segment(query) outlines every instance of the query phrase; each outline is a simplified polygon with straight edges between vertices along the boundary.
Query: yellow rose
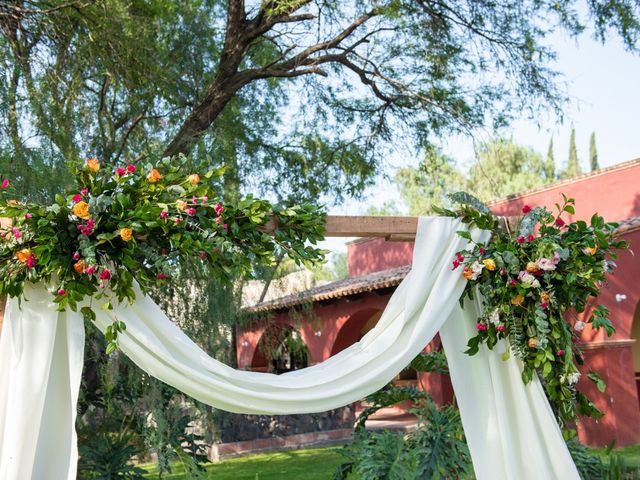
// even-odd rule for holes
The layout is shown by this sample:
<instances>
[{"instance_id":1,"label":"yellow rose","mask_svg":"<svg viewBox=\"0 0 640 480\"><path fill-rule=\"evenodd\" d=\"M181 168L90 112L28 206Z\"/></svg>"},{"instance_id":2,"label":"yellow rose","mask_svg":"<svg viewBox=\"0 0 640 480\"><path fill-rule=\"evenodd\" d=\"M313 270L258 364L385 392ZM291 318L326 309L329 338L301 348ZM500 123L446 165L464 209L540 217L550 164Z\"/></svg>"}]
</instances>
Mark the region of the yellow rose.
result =
<instances>
[{"instance_id":1,"label":"yellow rose","mask_svg":"<svg viewBox=\"0 0 640 480\"><path fill-rule=\"evenodd\" d=\"M188 207L188 203L182 200L177 200L176 203L177 208L181 211L185 211Z\"/></svg>"},{"instance_id":2,"label":"yellow rose","mask_svg":"<svg viewBox=\"0 0 640 480\"><path fill-rule=\"evenodd\" d=\"M89 207L88 203L84 202L85 201L80 201L74 205L72 210L74 214L75 215L80 218L86 220L90 218Z\"/></svg>"},{"instance_id":3,"label":"yellow rose","mask_svg":"<svg viewBox=\"0 0 640 480\"><path fill-rule=\"evenodd\" d=\"M526 271L530 273L534 273L538 271L539 269L538 265L534 262L528 262L526 267Z\"/></svg>"},{"instance_id":4,"label":"yellow rose","mask_svg":"<svg viewBox=\"0 0 640 480\"><path fill-rule=\"evenodd\" d=\"M147 176L148 181L151 183L155 183L159 181L162 177L162 176L158 170L154 168L154 169L151 170Z\"/></svg>"},{"instance_id":5,"label":"yellow rose","mask_svg":"<svg viewBox=\"0 0 640 480\"><path fill-rule=\"evenodd\" d=\"M100 164L97 158L91 158L87 160L86 161L86 167L91 171L95 173L99 170Z\"/></svg>"},{"instance_id":6,"label":"yellow rose","mask_svg":"<svg viewBox=\"0 0 640 480\"><path fill-rule=\"evenodd\" d=\"M583 251L586 255L593 256L597 251L597 246L595 247L587 247L583 249Z\"/></svg>"},{"instance_id":7,"label":"yellow rose","mask_svg":"<svg viewBox=\"0 0 640 480\"><path fill-rule=\"evenodd\" d=\"M80 274L84 273L86 268L86 264L84 260L80 260L74 264L74 268L76 272Z\"/></svg>"},{"instance_id":8,"label":"yellow rose","mask_svg":"<svg viewBox=\"0 0 640 480\"><path fill-rule=\"evenodd\" d=\"M534 337L531 338L529 338L528 343L527 341L529 348L535 349L536 348L537 348L538 340Z\"/></svg>"},{"instance_id":9,"label":"yellow rose","mask_svg":"<svg viewBox=\"0 0 640 480\"><path fill-rule=\"evenodd\" d=\"M200 181L200 176L197 174L192 174L188 176L188 182L192 185L197 185Z\"/></svg>"},{"instance_id":10,"label":"yellow rose","mask_svg":"<svg viewBox=\"0 0 640 480\"><path fill-rule=\"evenodd\" d=\"M23 249L15 253L15 257L22 263L26 263L28 259L31 255L31 253L30 249Z\"/></svg>"},{"instance_id":11,"label":"yellow rose","mask_svg":"<svg viewBox=\"0 0 640 480\"><path fill-rule=\"evenodd\" d=\"M524 300L524 296L520 294L518 295L517 295L511 300L511 304L514 305L518 306L523 304Z\"/></svg>"},{"instance_id":12,"label":"yellow rose","mask_svg":"<svg viewBox=\"0 0 640 480\"><path fill-rule=\"evenodd\" d=\"M484 258L483 263L486 269L490 271L494 271L496 269L496 265L494 260L490 258L489 259L485 259Z\"/></svg>"},{"instance_id":13,"label":"yellow rose","mask_svg":"<svg viewBox=\"0 0 640 480\"><path fill-rule=\"evenodd\" d=\"M550 298L550 294L547 292L542 292L540 295L540 299L542 303L549 303Z\"/></svg>"},{"instance_id":14,"label":"yellow rose","mask_svg":"<svg viewBox=\"0 0 640 480\"><path fill-rule=\"evenodd\" d=\"M133 232L131 228L122 228L120 231L120 237L126 242L128 242L132 240L133 236Z\"/></svg>"}]
</instances>

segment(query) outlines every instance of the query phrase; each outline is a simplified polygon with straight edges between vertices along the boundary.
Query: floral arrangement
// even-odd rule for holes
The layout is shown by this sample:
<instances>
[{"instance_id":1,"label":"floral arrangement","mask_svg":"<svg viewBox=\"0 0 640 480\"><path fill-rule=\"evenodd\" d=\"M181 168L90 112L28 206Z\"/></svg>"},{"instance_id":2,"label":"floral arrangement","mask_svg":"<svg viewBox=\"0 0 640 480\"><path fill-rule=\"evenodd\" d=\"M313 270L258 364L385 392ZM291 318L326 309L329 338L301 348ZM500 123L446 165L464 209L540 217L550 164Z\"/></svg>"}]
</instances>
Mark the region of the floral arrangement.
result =
<instances>
[{"instance_id":1,"label":"floral arrangement","mask_svg":"<svg viewBox=\"0 0 640 480\"><path fill-rule=\"evenodd\" d=\"M103 308L112 308L112 299L134 301L134 278L144 292L159 282L169 281L184 259L195 258L210 264L214 272L227 279L251 273L256 263L269 264L274 262L276 250L282 249L298 263L319 261L325 252L312 246L323 236L325 215L312 205L283 206L247 196L235 205L223 205L217 198L218 185L224 169L207 169L181 157L172 160L164 159L155 164L128 164L107 169L94 157L70 169L76 187L64 195L59 194L51 205L21 203L12 197L11 179L0 181L0 217L12 219L12 224L0 229L0 295L23 298L26 282L49 284L59 311L69 308L75 311L82 300L107 298ZM127 327L117 320L106 333L109 353L116 348L117 335ZM80 308L86 318L96 319L90 304Z\"/></svg>"},{"instance_id":2,"label":"floral arrangement","mask_svg":"<svg viewBox=\"0 0 640 480\"><path fill-rule=\"evenodd\" d=\"M604 328L608 336L616 331L607 317L609 311L602 305L595 305L593 301L615 265L616 250L627 248L626 242L614 239L615 223L607 223L598 215L593 215L589 224L581 220L567 224L562 215L575 213L574 200L563 196L565 202L556 205L557 214L543 208L524 205L519 223L513 231L476 199L467 194L459 193L451 197L463 206L460 211L441 210L444 214L461 217L464 223L493 232L491 240L484 245L472 241L470 250L458 253L452 261L451 268L458 271L468 282L461 300L480 294L484 312L475 325L477 334L469 340L467 354L476 355L482 343L492 350L499 340L506 339L511 348L504 353L505 360L512 353L523 361L522 378L525 384L531 381L535 371L539 374L550 402L561 424L575 420L578 414L599 417L603 414L576 386L581 375L577 366L583 363L579 335L588 322L594 330ZM596 372L589 372L588 377L602 393L606 385ZM469 232L463 231L458 235L471 240Z\"/></svg>"}]
</instances>

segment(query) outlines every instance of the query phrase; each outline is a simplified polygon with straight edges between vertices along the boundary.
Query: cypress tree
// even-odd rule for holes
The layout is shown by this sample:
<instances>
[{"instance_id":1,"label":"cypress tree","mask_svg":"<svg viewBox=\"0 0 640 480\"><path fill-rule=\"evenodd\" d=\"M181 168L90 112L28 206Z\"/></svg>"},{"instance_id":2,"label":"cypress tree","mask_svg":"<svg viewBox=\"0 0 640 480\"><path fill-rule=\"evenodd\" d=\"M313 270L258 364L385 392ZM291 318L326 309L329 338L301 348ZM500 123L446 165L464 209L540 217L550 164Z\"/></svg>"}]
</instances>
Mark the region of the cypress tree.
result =
<instances>
[{"instance_id":1,"label":"cypress tree","mask_svg":"<svg viewBox=\"0 0 640 480\"><path fill-rule=\"evenodd\" d=\"M592 132L590 139L590 145L589 152L591 171L595 171L599 169L598 156L597 149L596 145L595 132Z\"/></svg>"},{"instance_id":2,"label":"cypress tree","mask_svg":"<svg viewBox=\"0 0 640 480\"><path fill-rule=\"evenodd\" d=\"M571 133L569 151L569 157L566 170L563 176L565 178L569 178L577 176L581 174L582 172L577 154L577 151L575 139L575 129L572 128Z\"/></svg>"},{"instance_id":3,"label":"cypress tree","mask_svg":"<svg viewBox=\"0 0 640 480\"><path fill-rule=\"evenodd\" d=\"M553 137L551 137L549 144L546 161L545 162L543 171L544 171L545 178L547 182L551 182L551 181L555 180L555 163L553 147Z\"/></svg>"}]
</instances>

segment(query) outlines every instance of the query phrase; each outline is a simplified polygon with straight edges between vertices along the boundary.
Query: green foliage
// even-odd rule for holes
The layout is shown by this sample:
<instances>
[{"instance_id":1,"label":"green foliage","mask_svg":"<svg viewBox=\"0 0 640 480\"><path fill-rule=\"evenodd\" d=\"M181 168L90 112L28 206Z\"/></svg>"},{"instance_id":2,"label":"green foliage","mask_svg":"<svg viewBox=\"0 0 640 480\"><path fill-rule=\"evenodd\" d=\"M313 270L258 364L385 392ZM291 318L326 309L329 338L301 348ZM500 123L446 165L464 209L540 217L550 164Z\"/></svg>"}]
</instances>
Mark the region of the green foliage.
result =
<instances>
[{"instance_id":1,"label":"green foliage","mask_svg":"<svg viewBox=\"0 0 640 480\"><path fill-rule=\"evenodd\" d=\"M549 182L554 181L556 177L556 170L554 152L553 142L553 138L551 138L549 144L547 153L547 157L544 166L544 171L545 179Z\"/></svg>"},{"instance_id":2,"label":"green foliage","mask_svg":"<svg viewBox=\"0 0 640 480\"><path fill-rule=\"evenodd\" d=\"M420 353L413 359L409 366L419 372L427 372L443 374L448 374L449 372L446 356L443 350L431 350L431 351Z\"/></svg>"},{"instance_id":3,"label":"green foliage","mask_svg":"<svg viewBox=\"0 0 640 480\"><path fill-rule=\"evenodd\" d=\"M556 205L557 213L553 214L544 208L523 208L525 214L515 234L503 227L492 213L474 208L475 201L459 195L454 197L463 204L458 212L442 211L450 215L459 215L466 224L493 232L491 240L485 244L473 243L468 231L458 233L470 241L466 251L457 253L451 269L462 268L462 274L468 281L462 299L480 294L485 312L476 322L477 334L469 340L467 354L475 355L483 343L491 350L503 339L507 340L513 353L523 361L522 381L529 384L536 372L542 380L547 395L560 423L572 421L580 414L598 417L603 415L588 398L576 389L580 374L576 364L582 364L583 360L579 344L579 333L586 323L576 317L573 325L565 319L568 313L576 314L584 312L592 298L596 298L607 274L612 271L612 259L617 258L617 250L627 248L626 242L615 240L616 223L607 223L598 215L593 215L590 225L581 220L566 225L561 216L575 213L574 200L563 196L565 203ZM615 331L604 306L595 305L585 319L595 329L603 328L611 336ZM606 388L598 373L590 372L589 377L601 392Z\"/></svg>"},{"instance_id":4,"label":"green foliage","mask_svg":"<svg viewBox=\"0 0 640 480\"><path fill-rule=\"evenodd\" d=\"M194 165L184 157L163 160L156 164L130 164L105 173L95 158L71 171L79 184L65 195L58 194L53 205L21 204L11 199L11 187L2 189L0 200L0 216L14 219L14 225L3 232L4 241L0 245L0 293L21 298L26 281L50 283L55 274L54 300L59 310L78 308L78 303L89 297L101 302L106 309L112 309L112 301L135 300L134 279L145 292L170 277L178 265L187 258L199 258L210 265L212 275L228 281L251 273L255 266L273 264L278 251L284 252L298 264L310 264L322 258L323 252L312 245L323 236L323 214L311 205L276 205L249 196L224 207L216 198L216 180L224 171ZM122 321L116 321L105 331L110 353L115 349L117 336L127 327ZM86 318L93 318L91 306L81 308ZM271 235L264 231L268 222L274 223Z\"/></svg>"},{"instance_id":5,"label":"green foliage","mask_svg":"<svg viewBox=\"0 0 640 480\"><path fill-rule=\"evenodd\" d=\"M364 427L367 418L359 417L352 443L344 448L343 454L348 460L335 471L334 480L348 479L350 474L355 474L364 479L393 479L402 480L428 478L438 479L463 478L472 471L469 453L464 438L459 414L453 406L438 407L426 393L413 389L407 389L390 386L371 396L367 400L375 402L375 410L399 401L412 400L414 406L411 411L418 419L418 430L407 434L387 430L379 431L367 431Z\"/></svg>"},{"instance_id":6,"label":"green foliage","mask_svg":"<svg viewBox=\"0 0 640 480\"><path fill-rule=\"evenodd\" d=\"M571 178L582 174L582 169L578 158L575 137L575 129L572 128L571 132L569 148L569 155L566 169L561 173L561 178Z\"/></svg>"},{"instance_id":7,"label":"green foliage","mask_svg":"<svg viewBox=\"0 0 640 480\"><path fill-rule=\"evenodd\" d=\"M133 443L133 433L125 428L118 432L110 434L106 433L93 434L87 442L80 443L79 451L80 459L78 467L78 478L82 480L143 480L144 470L130 463L132 458L138 452Z\"/></svg>"},{"instance_id":8,"label":"green foliage","mask_svg":"<svg viewBox=\"0 0 640 480\"><path fill-rule=\"evenodd\" d=\"M596 144L596 139L595 132L592 132L590 138L589 156L590 162L590 167L592 172L600 169Z\"/></svg>"}]
</instances>

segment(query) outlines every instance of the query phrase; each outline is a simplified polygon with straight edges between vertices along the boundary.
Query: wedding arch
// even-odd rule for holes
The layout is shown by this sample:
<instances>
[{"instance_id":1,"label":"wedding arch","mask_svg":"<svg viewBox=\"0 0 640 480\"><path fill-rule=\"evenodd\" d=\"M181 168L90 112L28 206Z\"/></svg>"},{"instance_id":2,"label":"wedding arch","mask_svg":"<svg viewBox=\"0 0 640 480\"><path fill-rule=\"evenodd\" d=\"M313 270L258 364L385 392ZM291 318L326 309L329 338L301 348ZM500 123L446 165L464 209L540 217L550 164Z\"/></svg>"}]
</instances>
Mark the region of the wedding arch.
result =
<instances>
[{"instance_id":1,"label":"wedding arch","mask_svg":"<svg viewBox=\"0 0 640 480\"><path fill-rule=\"evenodd\" d=\"M9 295L0 340L0 479L75 479L78 455L75 422L83 359L85 320L92 320L108 341L107 353L119 347L140 369L208 405L236 413L291 414L325 411L351 403L387 385L440 332L476 475L479 479L579 479L558 423L575 420L577 414L599 414L594 405L576 389L580 351L573 345L580 321L572 327L561 316L570 308L581 310L610 270L614 249L626 247L612 237L616 226L594 214L590 225L582 221L566 224L561 215L574 213L573 200L565 198L556 215L543 208L525 208L517 225L504 224L473 197L461 193L451 198L463 206L459 211L443 210L433 217L327 217L310 205L281 206L249 197L234 206L211 201L217 193L202 180L222 173L213 171L194 173L187 159L163 160L156 169L153 165L117 167L114 173L102 173L98 159L90 159L75 169L79 189L57 197L53 205L23 204L7 197L9 180L1 181L0 214L14 223L0 227L0 293ZM323 253L311 245L324 236L372 236L415 241L412 269L395 291L376 326L358 342L320 364L280 375L236 370L212 358L173 324L146 293L148 285L168 280L168 272L183 257L198 257L226 275L250 267L250 258L268 257L279 247L299 261L316 260ZM604 307L597 306L588 320L594 327L614 331Z\"/></svg>"},{"instance_id":2,"label":"wedding arch","mask_svg":"<svg viewBox=\"0 0 640 480\"><path fill-rule=\"evenodd\" d=\"M121 304L111 311L98 310L97 326L104 331L114 316L125 320L128 329L119 335L120 348L143 370L201 401L218 408L240 413L290 414L323 411L350 403L383 387L420 352L436 333L440 332L477 477L481 479L579 478L540 383L536 380L525 386L520 379L521 369L515 357L505 362L488 350L472 357L463 353L482 305L468 301L462 309L457 302L464 288L464 279L450 270L448 259L465 248L467 241L455 233L465 227L458 219L432 217L419 219L412 270L393 295L377 326L357 343L321 364L281 375L234 370L208 356L176 327L150 298L141 294L133 305ZM13 298L8 302L0 344L0 477L6 479L75 478L77 455L74 423L83 359L84 331L82 315L71 312L56 312L50 303L50 293L38 284L27 291L28 301L21 306ZM411 236L412 219L395 220L402 226L395 229L392 220L363 221L381 230L369 234ZM336 219L337 234L355 234L358 220ZM474 231L475 241L487 240L487 232Z\"/></svg>"}]
</instances>

